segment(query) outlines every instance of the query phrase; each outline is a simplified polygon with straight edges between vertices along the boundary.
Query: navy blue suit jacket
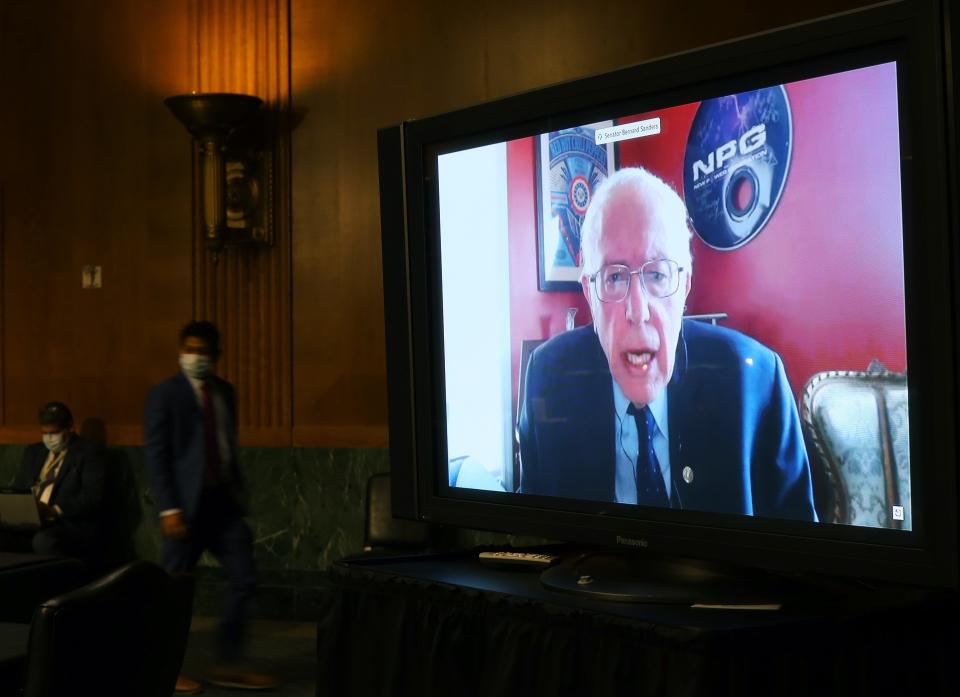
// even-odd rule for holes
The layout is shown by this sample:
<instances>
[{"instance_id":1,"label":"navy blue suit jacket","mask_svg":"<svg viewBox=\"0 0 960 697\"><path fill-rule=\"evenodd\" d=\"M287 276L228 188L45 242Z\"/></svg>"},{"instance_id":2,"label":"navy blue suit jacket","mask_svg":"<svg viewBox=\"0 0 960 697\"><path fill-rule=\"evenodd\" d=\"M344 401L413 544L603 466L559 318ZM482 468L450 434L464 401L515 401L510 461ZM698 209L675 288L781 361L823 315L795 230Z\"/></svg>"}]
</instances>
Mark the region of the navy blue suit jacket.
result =
<instances>
[{"instance_id":1,"label":"navy blue suit jacket","mask_svg":"<svg viewBox=\"0 0 960 697\"><path fill-rule=\"evenodd\" d=\"M205 438L202 409L192 386L182 371L152 389L147 399L145 410L145 439L147 464L151 477L153 494L158 512L173 509L181 509L188 524L195 517L204 483L206 468ZM230 454L230 465L223 474L231 494L238 504L243 505L243 490L237 456L236 419L234 390L231 384L215 376L206 379L220 395L226 407L226 428Z\"/></svg>"},{"instance_id":2,"label":"navy blue suit jacket","mask_svg":"<svg viewBox=\"0 0 960 697\"><path fill-rule=\"evenodd\" d=\"M694 510L816 521L809 467L796 406L779 356L756 341L735 331L692 320L684 320L672 378L667 388L673 506ZM519 422L521 469L521 493L610 502L615 502L615 442L613 388L608 363L591 325L560 334L536 349L530 358ZM686 467L694 475L689 483L681 476Z\"/></svg>"},{"instance_id":3,"label":"navy blue suit jacket","mask_svg":"<svg viewBox=\"0 0 960 697\"><path fill-rule=\"evenodd\" d=\"M60 507L62 514L58 519L95 530L103 514L105 503L105 464L98 447L74 434L68 443L66 455L60 469L49 503ZM15 488L28 489L36 483L49 452L43 443L35 443L26 448L14 484Z\"/></svg>"}]
</instances>

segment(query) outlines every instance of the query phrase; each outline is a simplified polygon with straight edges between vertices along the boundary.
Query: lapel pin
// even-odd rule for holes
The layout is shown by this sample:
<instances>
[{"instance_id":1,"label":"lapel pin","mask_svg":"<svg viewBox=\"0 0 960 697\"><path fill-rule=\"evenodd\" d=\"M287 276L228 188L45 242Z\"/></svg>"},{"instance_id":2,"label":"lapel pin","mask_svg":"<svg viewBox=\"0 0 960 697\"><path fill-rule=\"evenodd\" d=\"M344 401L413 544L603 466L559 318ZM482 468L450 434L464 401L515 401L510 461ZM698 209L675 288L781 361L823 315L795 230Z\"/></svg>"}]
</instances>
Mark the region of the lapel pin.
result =
<instances>
[{"instance_id":1,"label":"lapel pin","mask_svg":"<svg viewBox=\"0 0 960 697\"><path fill-rule=\"evenodd\" d=\"M691 467L685 466L682 471L682 477L685 483L691 484L694 479L694 473Z\"/></svg>"}]
</instances>

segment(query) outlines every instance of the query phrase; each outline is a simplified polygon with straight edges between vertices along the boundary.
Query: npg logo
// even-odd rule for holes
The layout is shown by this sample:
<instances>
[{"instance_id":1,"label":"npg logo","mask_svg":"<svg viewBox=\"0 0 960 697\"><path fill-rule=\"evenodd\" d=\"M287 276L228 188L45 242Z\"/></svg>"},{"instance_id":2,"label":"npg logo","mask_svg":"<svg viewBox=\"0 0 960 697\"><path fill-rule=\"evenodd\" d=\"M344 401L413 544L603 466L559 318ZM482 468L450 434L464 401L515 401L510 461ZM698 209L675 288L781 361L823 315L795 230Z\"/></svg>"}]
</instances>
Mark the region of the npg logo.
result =
<instances>
[{"instance_id":1,"label":"npg logo","mask_svg":"<svg viewBox=\"0 0 960 697\"><path fill-rule=\"evenodd\" d=\"M692 167L693 182L697 182L701 176L712 174L717 170L722 170L727 162L738 155L745 156L758 150L766 145L766 127L764 123L760 123L746 131L740 138L727 141L708 154L706 162L699 160L694 161Z\"/></svg>"},{"instance_id":2,"label":"npg logo","mask_svg":"<svg viewBox=\"0 0 960 697\"><path fill-rule=\"evenodd\" d=\"M690 127L683 163L683 187L684 199L696 233L705 244L717 250L734 250L750 241L761 231L772 216L786 184L793 144L792 117L786 91L782 84L705 100L700 103Z\"/></svg>"}]
</instances>

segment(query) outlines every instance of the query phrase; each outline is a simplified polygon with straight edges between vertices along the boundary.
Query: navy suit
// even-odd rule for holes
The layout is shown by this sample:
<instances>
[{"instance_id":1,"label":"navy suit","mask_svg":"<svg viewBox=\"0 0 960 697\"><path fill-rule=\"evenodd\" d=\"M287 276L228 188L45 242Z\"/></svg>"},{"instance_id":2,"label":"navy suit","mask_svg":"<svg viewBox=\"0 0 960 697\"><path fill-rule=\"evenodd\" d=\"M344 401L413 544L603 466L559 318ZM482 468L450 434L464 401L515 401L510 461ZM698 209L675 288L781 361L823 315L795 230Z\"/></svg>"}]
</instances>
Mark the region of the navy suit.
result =
<instances>
[{"instance_id":1,"label":"navy suit","mask_svg":"<svg viewBox=\"0 0 960 697\"><path fill-rule=\"evenodd\" d=\"M668 395L672 506L684 509L816 521L809 466L796 406L779 356L756 341L735 331L692 320L684 320ZM615 440L613 387L608 363L591 325L561 334L540 346L530 358L519 422L521 465L521 493L610 502L615 502Z\"/></svg>"},{"instance_id":2,"label":"navy suit","mask_svg":"<svg viewBox=\"0 0 960 697\"><path fill-rule=\"evenodd\" d=\"M207 443L203 410L191 383L183 373L178 373L150 390L145 409L145 440L148 469L151 475L153 496L159 513L174 509L181 509L188 529L186 539L164 538L161 553L161 565L170 572L189 572L194 569L203 551L208 548L219 561L229 580L229 587L219 633L221 660L232 661L240 657L245 621L246 606L255 589L256 579L252 548L252 534L243 517L246 513L245 491L238 461L234 389L229 383L214 376L206 378L209 389L219 395L225 412L221 416L227 444L227 457L221 457L220 476L213 482L208 473Z\"/></svg>"},{"instance_id":3,"label":"navy suit","mask_svg":"<svg viewBox=\"0 0 960 697\"><path fill-rule=\"evenodd\" d=\"M147 400L145 415L145 441L148 467L152 478L152 491L158 511L181 509L188 524L195 519L203 488L206 465L206 445L204 435L202 410L192 385L183 373L178 373L152 389ZM230 495L241 508L245 508L244 489L237 456L235 401L234 389L230 383L211 375L207 382L221 397L226 408L226 429L230 455L225 480Z\"/></svg>"},{"instance_id":4,"label":"navy suit","mask_svg":"<svg viewBox=\"0 0 960 697\"><path fill-rule=\"evenodd\" d=\"M74 434L67 444L67 452L58 474L49 502L50 506L57 506L63 511L57 519L47 524L33 536L32 547L36 553L76 557L95 564L99 559L100 546L98 542L105 505L105 464L98 447ZM42 442L26 447L14 484L16 488L27 489L36 484L49 452Z\"/></svg>"}]
</instances>

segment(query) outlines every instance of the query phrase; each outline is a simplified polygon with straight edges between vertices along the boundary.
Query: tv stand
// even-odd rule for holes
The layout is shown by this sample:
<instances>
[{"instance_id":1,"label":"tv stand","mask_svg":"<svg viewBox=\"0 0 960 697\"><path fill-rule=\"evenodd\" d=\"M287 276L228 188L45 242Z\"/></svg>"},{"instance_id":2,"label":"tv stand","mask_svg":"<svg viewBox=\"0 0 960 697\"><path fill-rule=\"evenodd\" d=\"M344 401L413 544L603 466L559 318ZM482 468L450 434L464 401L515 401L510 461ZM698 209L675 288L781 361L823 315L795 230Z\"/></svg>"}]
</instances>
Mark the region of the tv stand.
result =
<instances>
[{"instance_id":1,"label":"tv stand","mask_svg":"<svg viewBox=\"0 0 960 697\"><path fill-rule=\"evenodd\" d=\"M797 592L782 582L776 582L761 572L735 568L696 559L670 558L649 554L609 551L599 552L585 551L565 555L562 562L544 571L540 578L545 588L605 601L661 604L730 606L772 609L779 607L787 596Z\"/></svg>"},{"instance_id":2,"label":"tv stand","mask_svg":"<svg viewBox=\"0 0 960 697\"><path fill-rule=\"evenodd\" d=\"M544 588L536 571L505 570L482 565L474 552L392 557L360 556L337 562L330 570L332 587L318 611L317 682L329 694L400 695L503 695L526 694L778 696L839 695L850 697L884 694L954 695L956 684L952 666L960 648L960 622L954 598L841 587L829 593L811 586L805 595L784 594L790 600L777 612L750 612L723 605L694 608L678 602L613 602ZM677 571L662 567L666 580Z\"/></svg>"}]
</instances>

